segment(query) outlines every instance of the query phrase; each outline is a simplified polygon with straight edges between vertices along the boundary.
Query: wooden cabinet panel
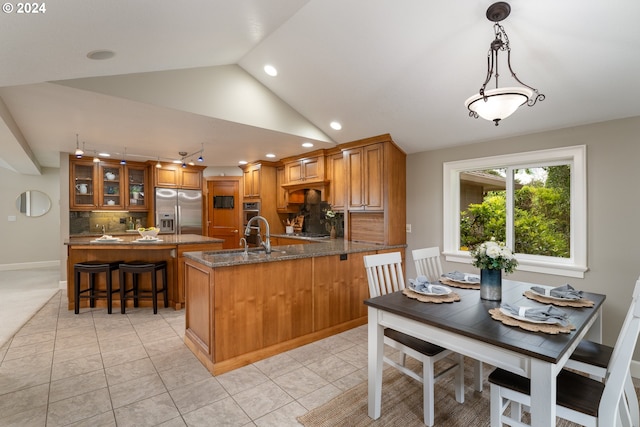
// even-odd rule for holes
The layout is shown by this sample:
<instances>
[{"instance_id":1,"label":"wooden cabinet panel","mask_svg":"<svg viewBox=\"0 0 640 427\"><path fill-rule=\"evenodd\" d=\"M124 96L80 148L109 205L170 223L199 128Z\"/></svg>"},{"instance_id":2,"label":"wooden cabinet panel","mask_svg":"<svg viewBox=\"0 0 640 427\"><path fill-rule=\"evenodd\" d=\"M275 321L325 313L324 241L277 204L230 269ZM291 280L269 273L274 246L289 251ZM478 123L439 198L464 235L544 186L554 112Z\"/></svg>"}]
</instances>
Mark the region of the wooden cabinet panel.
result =
<instances>
[{"instance_id":1,"label":"wooden cabinet panel","mask_svg":"<svg viewBox=\"0 0 640 427\"><path fill-rule=\"evenodd\" d=\"M285 162L285 176L286 184L294 184L304 182L308 182L308 183L325 181L325 156L315 156L289 162Z\"/></svg>"},{"instance_id":2,"label":"wooden cabinet panel","mask_svg":"<svg viewBox=\"0 0 640 427\"><path fill-rule=\"evenodd\" d=\"M329 194L328 201L334 210L343 210L345 206L346 192L345 169L345 163L343 153L338 153L328 157L327 162L329 181Z\"/></svg>"},{"instance_id":3,"label":"wooden cabinet panel","mask_svg":"<svg viewBox=\"0 0 640 427\"><path fill-rule=\"evenodd\" d=\"M347 209L352 210L380 210L384 209L384 185L383 180L384 148L383 144L379 143L362 147L351 149L345 151L348 199Z\"/></svg>"},{"instance_id":4,"label":"wooden cabinet panel","mask_svg":"<svg viewBox=\"0 0 640 427\"><path fill-rule=\"evenodd\" d=\"M212 355L213 332L210 317L213 307L213 284L211 278L211 271L196 263L187 263L185 267L184 274L186 286L186 297L189 302L189 306L185 308L185 334L195 341L199 344L198 349L204 353L209 360Z\"/></svg>"},{"instance_id":5,"label":"wooden cabinet panel","mask_svg":"<svg viewBox=\"0 0 640 427\"><path fill-rule=\"evenodd\" d=\"M188 166L184 169L181 165L175 164L169 164L161 163L161 167L154 167L154 187L161 187L177 188L190 189L194 189L198 190L202 189L202 173L203 167L195 166Z\"/></svg>"},{"instance_id":6,"label":"wooden cabinet panel","mask_svg":"<svg viewBox=\"0 0 640 427\"><path fill-rule=\"evenodd\" d=\"M369 297L367 278L362 257L371 253L350 253L345 260L341 260L339 255L320 257L314 258L314 323L316 331L331 327L339 324L360 318L367 315L367 308L362 302Z\"/></svg>"},{"instance_id":7,"label":"wooden cabinet panel","mask_svg":"<svg viewBox=\"0 0 640 427\"><path fill-rule=\"evenodd\" d=\"M215 330L214 361L222 361L261 349L265 347L290 340L312 332L312 290L311 273L312 258L278 262L278 267L274 268L272 263L263 263L214 269L215 294L214 299L214 320Z\"/></svg>"},{"instance_id":8,"label":"wooden cabinet panel","mask_svg":"<svg viewBox=\"0 0 640 427\"><path fill-rule=\"evenodd\" d=\"M285 170L284 166L276 167L276 207L279 212L287 212L288 204L288 191L281 186L285 183Z\"/></svg>"},{"instance_id":9,"label":"wooden cabinet panel","mask_svg":"<svg viewBox=\"0 0 640 427\"><path fill-rule=\"evenodd\" d=\"M258 165L251 165L243 170L243 194L245 198L260 198L261 180L261 165L257 164Z\"/></svg>"}]
</instances>

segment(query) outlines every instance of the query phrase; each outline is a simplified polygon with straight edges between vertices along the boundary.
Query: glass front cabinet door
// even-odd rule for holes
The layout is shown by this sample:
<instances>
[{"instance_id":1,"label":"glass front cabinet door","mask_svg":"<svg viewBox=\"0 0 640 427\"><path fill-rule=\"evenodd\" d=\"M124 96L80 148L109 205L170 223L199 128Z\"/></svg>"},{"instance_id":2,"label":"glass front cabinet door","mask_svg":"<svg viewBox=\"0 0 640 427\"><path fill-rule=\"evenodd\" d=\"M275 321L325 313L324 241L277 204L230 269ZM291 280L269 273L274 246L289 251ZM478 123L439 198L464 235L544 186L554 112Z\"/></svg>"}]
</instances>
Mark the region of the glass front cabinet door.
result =
<instances>
[{"instance_id":1,"label":"glass front cabinet door","mask_svg":"<svg viewBox=\"0 0 640 427\"><path fill-rule=\"evenodd\" d=\"M126 170L127 174L126 189L126 199L125 203L128 210L137 210L144 211L148 210L148 200L150 195L147 192L148 185L147 176L147 168L144 166L127 166Z\"/></svg>"},{"instance_id":2,"label":"glass front cabinet door","mask_svg":"<svg viewBox=\"0 0 640 427\"><path fill-rule=\"evenodd\" d=\"M82 209L93 209L97 207L97 199L98 191L96 187L97 183L94 166L92 161L85 162L79 161L71 162L70 197L70 202L71 208Z\"/></svg>"},{"instance_id":3,"label":"glass front cabinet door","mask_svg":"<svg viewBox=\"0 0 640 427\"><path fill-rule=\"evenodd\" d=\"M102 193L99 202L101 208L110 209L124 209L123 191L124 193L123 187L124 169L120 164L114 165L101 162L98 174L102 185Z\"/></svg>"}]
</instances>

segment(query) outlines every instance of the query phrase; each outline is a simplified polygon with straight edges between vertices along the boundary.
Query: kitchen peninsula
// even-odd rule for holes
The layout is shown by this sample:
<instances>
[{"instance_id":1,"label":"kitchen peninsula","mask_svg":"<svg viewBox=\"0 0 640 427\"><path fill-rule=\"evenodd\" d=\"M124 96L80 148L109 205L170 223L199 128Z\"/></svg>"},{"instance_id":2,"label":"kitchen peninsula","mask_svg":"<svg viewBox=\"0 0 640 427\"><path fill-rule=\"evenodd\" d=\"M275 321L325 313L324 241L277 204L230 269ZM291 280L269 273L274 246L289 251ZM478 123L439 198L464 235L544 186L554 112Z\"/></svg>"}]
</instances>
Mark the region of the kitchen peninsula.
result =
<instances>
[{"instance_id":1,"label":"kitchen peninsula","mask_svg":"<svg viewBox=\"0 0 640 427\"><path fill-rule=\"evenodd\" d=\"M342 239L325 239L315 243L274 246L271 254L251 249L245 255L242 250L185 252L185 300L186 304L185 327L185 343L212 374L217 375L294 348L366 323L368 310L362 302L370 296L363 261L363 256L385 252L403 250L406 245L385 245L350 242Z\"/></svg>"},{"instance_id":2,"label":"kitchen peninsula","mask_svg":"<svg viewBox=\"0 0 640 427\"><path fill-rule=\"evenodd\" d=\"M169 305L177 309L184 307L184 252L221 249L223 240L199 235L159 235L160 240L153 242L139 242L135 240L141 236L137 235L129 235L115 236L120 240L114 241L96 241L99 236L73 237L64 242L67 247L67 283L68 309L72 311L74 304L74 280L73 267L75 263L94 260L111 261L132 261L137 260L154 261L167 260L167 270L169 286ZM98 287L105 287L104 277L99 277ZM114 307L119 307L120 302L115 297L113 301ZM140 301L141 306L151 305L151 301ZM88 300L83 300L80 307L88 307ZM106 301L98 300L97 306L106 305Z\"/></svg>"}]
</instances>

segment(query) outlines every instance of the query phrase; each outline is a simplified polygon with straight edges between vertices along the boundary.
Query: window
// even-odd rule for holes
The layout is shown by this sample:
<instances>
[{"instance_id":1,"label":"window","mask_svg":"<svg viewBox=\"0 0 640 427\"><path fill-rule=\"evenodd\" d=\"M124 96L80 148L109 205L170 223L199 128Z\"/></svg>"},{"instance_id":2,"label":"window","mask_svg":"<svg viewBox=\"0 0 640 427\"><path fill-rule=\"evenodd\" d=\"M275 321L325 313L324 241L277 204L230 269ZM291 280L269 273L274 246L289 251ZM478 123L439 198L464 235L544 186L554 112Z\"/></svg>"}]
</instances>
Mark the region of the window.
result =
<instances>
[{"instance_id":1,"label":"window","mask_svg":"<svg viewBox=\"0 0 640 427\"><path fill-rule=\"evenodd\" d=\"M444 253L448 261L471 263L468 248L492 237L504 241L514 252L519 262L519 270L583 278L587 269L586 260L587 247L586 230L586 146L561 148L444 163Z\"/></svg>"}]
</instances>

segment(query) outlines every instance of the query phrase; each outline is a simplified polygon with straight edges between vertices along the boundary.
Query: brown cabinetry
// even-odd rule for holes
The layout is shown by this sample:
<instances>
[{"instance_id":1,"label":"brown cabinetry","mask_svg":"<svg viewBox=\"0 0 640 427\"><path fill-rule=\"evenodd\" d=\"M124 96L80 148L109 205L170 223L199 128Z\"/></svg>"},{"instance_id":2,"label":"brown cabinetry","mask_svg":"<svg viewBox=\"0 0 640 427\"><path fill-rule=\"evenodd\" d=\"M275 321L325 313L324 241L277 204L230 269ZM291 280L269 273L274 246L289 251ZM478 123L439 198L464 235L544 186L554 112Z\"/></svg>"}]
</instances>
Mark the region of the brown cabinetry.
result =
<instances>
[{"instance_id":1,"label":"brown cabinetry","mask_svg":"<svg viewBox=\"0 0 640 427\"><path fill-rule=\"evenodd\" d=\"M128 165L125 169L126 174L125 189L125 207L131 211L147 211L149 207L148 199L152 196L150 190L148 182L148 166L144 165L136 166Z\"/></svg>"},{"instance_id":2,"label":"brown cabinetry","mask_svg":"<svg viewBox=\"0 0 640 427\"><path fill-rule=\"evenodd\" d=\"M154 167L154 187L161 187L191 189L202 190L202 179L203 175L202 171L205 167L195 166L187 166L183 168L180 164L164 163L160 163L162 167Z\"/></svg>"},{"instance_id":3,"label":"brown cabinetry","mask_svg":"<svg viewBox=\"0 0 640 427\"><path fill-rule=\"evenodd\" d=\"M288 211L288 191L281 185L285 183L285 166L280 166L276 168L276 207L278 212L287 213Z\"/></svg>"},{"instance_id":4,"label":"brown cabinetry","mask_svg":"<svg viewBox=\"0 0 640 427\"><path fill-rule=\"evenodd\" d=\"M346 192L345 169L345 165L343 153L341 152L327 156L327 169L329 181L329 196L326 201L331 205L334 210L343 210L345 206Z\"/></svg>"},{"instance_id":5,"label":"brown cabinetry","mask_svg":"<svg viewBox=\"0 0 640 427\"><path fill-rule=\"evenodd\" d=\"M319 155L315 156L284 162L285 170L285 184L292 184L318 182L324 181L325 177L325 159L324 155Z\"/></svg>"},{"instance_id":6,"label":"brown cabinetry","mask_svg":"<svg viewBox=\"0 0 640 427\"><path fill-rule=\"evenodd\" d=\"M82 210L130 210L147 211L149 207L145 195L148 185L148 167L143 163L129 162L125 165L121 165L119 161L105 161L95 162L91 160L70 158L70 209L75 211Z\"/></svg>"},{"instance_id":7,"label":"brown cabinetry","mask_svg":"<svg viewBox=\"0 0 640 427\"><path fill-rule=\"evenodd\" d=\"M93 162L90 160L77 160L73 159L70 163L70 185L69 194L70 208L73 210L89 210L97 208L98 193L97 172Z\"/></svg>"},{"instance_id":8,"label":"brown cabinetry","mask_svg":"<svg viewBox=\"0 0 640 427\"><path fill-rule=\"evenodd\" d=\"M243 192L244 198L260 198L261 182L261 164L250 164L243 168Z\"/></svg>"},{"instance_id":9,"label":"brown cabinetry","mask_svg":"<svg viewBox=\"0 0 640 427\"><path fill-rule=\"evenodd\" d=\"M383 210L385 202L384 197L383 179L384 167L384 144L378 143L362 147L345 150L344 157L346 159L347 195L347 210Z\"/></svg>"}]
</instances>

